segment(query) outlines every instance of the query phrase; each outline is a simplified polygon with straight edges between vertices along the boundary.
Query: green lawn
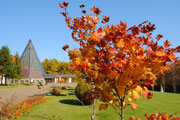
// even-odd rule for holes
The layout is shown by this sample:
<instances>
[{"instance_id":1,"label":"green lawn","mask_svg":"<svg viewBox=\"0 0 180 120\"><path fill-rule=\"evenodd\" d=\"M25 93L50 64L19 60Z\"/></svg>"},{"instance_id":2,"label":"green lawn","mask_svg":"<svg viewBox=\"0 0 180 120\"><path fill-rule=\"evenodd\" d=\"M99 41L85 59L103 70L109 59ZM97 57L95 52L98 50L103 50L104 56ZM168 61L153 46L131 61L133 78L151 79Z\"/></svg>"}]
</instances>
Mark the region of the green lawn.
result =
<instances>
[{"instance_id":1,"label":"green lawn","mask_svg":"<svg viewBox=\"0 0 180 120\"><path fill-rule=\"evenodd\" d=\"M50 96L50 99L43 103L34 107L27 113L26 113L17 119L19 120L89 120L90 118L86 108L79 103L76 99L74 95L69 95L71 96ZM179 114L175 116L180 118L180 94L154 92L154 97L150 100L143 98L135 102L138 104L138 109L134 111L130 108L130 106L126 109L125 114L125 120L128 120L130 116L133 116L138 117L144 119L143 116L146 112L149 116L149 114L158 112L171 114L175 113ZM118 116L112 107L110 107L106 110L99 111L97 108L96 115L96 120L118 120ZM87 107L92 111L92 106Z\"/></svg>"},{"instance_id":2,"label":"green lawn","mask_svg":"<svg viewBox=\"0 0 180 120\"><path fill-rule=\"evenodd\" d=\"M15 85L0 85L0 89L3 89L16 88L22 87L33 86L31 85L19 84Z\"/></svg>"}]
</instances>

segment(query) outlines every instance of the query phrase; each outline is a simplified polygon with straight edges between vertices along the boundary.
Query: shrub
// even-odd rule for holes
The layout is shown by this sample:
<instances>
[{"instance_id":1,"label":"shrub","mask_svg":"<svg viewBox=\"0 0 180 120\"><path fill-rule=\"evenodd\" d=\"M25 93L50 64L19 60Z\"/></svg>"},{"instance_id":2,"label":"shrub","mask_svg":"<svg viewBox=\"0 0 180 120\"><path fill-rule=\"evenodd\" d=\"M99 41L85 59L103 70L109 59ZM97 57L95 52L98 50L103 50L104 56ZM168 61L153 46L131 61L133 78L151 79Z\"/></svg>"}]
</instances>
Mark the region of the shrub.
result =
<instances>
[{"instance_id":1,"label":"shrub","mask_svg":"<svg viewBox=\"0 0 180 120\"><path fill-rule=\"evenodd\" d=\"M63 92L62 88L58 87L56 87L54 86L51 92L53 95L59 95Z\"/></svg>"},{"instance_id":2,"label":"shrub","mask_svg":"<svg viewBox=\"0 0 180 120\"><path fill-rule=\"evenodd\" d=\"M92 90L92 85L88 84L85 80L80 80L77 85L75 90L75 94L78 99L85 105L89 105L93 104L93 100L94 100L93 94L91 90Z\"/></svg>"},{"instance_id":3,"label":"shrub","mask_svg":"<svg viewBox=\"0 0 180 120\"><path fill-rule=\"evenodd\" d=\"M68 87L69 86L62 86L62 90L66 90Z\"/></svg>"}]
</instances>

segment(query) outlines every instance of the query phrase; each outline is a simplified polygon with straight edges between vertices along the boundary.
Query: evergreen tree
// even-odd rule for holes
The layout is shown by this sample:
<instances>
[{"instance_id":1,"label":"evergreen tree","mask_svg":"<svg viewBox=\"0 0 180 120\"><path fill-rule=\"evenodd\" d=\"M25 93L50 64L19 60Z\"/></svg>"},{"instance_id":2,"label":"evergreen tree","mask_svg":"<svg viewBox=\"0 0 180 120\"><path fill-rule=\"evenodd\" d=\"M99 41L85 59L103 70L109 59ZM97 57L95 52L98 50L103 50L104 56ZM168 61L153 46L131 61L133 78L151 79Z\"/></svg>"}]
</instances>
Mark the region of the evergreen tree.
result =
<instances>
[{"instance_id":1,"label":"evergreen tree","mask_svg":"<svg viewBox=\"0 0 180 120\"><path fill-rule=\"evenodd\" d=\"M17 52L16 51L16 56L15 54L13 61L12 59L11 73L10 77L13 81L14 83L14 80L18 80L22 78L22 72L21 74L22 70L21 61Z\"/></svg>"},{"instance_id":2,"label":"evergreen tree","mask_svg":"<svg viewBox=\"0 0 180 120\"><path fill-rule=\"evenodd\" d=\"M15 79L18 80L22 78L22 69L21 60L19 56L18 52L16 52L15 59L15 65L16 75Z\"/></svg>"},{"instance_id":3,"label":"evergreen tree","mask_svg":"<svg viewBox=\"0 0 180 120\"><path fill-rule=\"evenodd\" d=\"M5 84L7 84L7 77L8 79L11 75L12 69L12 57L10 55L10 51L8 47L6 46L2 46L0 50L0 71L3 78L4 75L5 79Z\"/></svg>"}]
</instances>

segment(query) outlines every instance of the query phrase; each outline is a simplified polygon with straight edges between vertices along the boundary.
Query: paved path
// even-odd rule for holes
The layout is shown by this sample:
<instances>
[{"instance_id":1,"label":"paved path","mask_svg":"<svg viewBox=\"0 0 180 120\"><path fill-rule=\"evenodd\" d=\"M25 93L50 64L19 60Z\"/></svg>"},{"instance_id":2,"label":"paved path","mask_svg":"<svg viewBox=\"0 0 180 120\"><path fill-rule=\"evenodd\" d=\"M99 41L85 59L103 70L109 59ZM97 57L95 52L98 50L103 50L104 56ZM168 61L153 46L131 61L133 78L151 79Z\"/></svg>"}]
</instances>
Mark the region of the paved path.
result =
<instances>
[{"instance_id":1,"label":"paved path","mask_svg":"<svg viewBox=\"0 0 180 120\"><path fill-rule=\"evenodd\" d=\"M15 96L14 99L15 97L13 104L16 103L18 103L27 98L31 96L33 96L37 94L41 94L44 93L49 92L51 87L54 86L66 86L75 87L76 85L76 83L62 83L58 84L49 84L45 86L45 89L38 89L36 85L35 86L31 86L18 88L0 89L0 96L2 99L0 101L6 101L6 100L11 98L11 96L15 95L13 96Z\"/></svg>"}]
</instances>

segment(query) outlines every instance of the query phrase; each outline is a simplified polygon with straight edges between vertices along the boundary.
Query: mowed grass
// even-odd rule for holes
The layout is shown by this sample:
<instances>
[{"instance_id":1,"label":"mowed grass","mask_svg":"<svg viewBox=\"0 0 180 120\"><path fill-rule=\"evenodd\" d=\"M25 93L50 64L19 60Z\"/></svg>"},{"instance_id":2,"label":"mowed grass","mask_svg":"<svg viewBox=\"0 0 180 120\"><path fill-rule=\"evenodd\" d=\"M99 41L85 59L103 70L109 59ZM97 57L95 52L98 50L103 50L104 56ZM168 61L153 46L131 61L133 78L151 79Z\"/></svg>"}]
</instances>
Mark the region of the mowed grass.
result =
<instances>
[{"instance_id":1,"label":"mowed grass","mask_svg":"<svg viewBox=\"0 0 180 120\"><path fill-rule=\"evenodd\" d=\"M18 88L22 87L33 86L31 85L27 85L21 84L17 84L15 85L0 85L0 89L5 89L14 88Z\"/></svg>"},{"instance_id":2,"label":"mowed grass","mask_svg":"<svg viewBox=\"0 0 180 120\"><path fill-rule=\"evenodd\" d=\"M86 107L82 106L80 102L78 101L74 95L69 95L71 96L50 96L50 99L43 103L32 108L29 112L24 114L20 117L19 116L18 120L90 120L90 118L87 110ZM180 117L180 94L164 93L157 92L153 92L154 94L153 98L149 100L145 98L141 98L141 100L138 100L134 102L139 105L135 111L130 108L130 105L125 111L125 120L129 120L129 117L132 116L142 118L142 120L144 120L144 116L143 118L144 113L147 113L149 115L153 113L159 112L162 113L168 113L169 115L175 113L179 113L174 117ZM119 120L119 118L117 114L113 108L109 106L110 107L106 110L99 111L97 107L96 114L96 120ZM88 109L91 110L90 112L92 113L92 106L88 106ZM99 106L100 102L98 102Z\"/></svg>"}]
</instances>

